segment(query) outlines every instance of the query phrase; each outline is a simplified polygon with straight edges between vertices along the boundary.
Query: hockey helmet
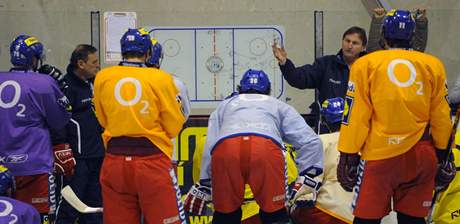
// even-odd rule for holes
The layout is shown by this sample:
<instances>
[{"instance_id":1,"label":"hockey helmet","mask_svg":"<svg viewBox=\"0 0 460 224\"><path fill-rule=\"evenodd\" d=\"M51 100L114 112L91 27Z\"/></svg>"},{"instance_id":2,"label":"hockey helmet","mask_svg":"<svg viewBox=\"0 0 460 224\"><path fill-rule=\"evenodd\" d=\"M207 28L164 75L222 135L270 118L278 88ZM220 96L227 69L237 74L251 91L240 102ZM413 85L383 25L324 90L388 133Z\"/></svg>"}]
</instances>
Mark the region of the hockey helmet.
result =
<instances>
[{"instance_id":1,"label":"hockey helmet","mask_svg":"<svg viewBox=\"0 0 460 224\"><path fill-rule=\"evenodd\" d=\"M240 82L240 92L245 93L243 92L247 92L251 89L263 94L269 94L270 90L270 84L271 86L268 76L261 70L256 70L248 69L250 70L246 71L242 78Z\"/></svg>"},{"instance_id":2,"label":"hockey helmet","mask_svg":"<svg viewBox=\"0 0 460 224\"><path fill-rule=\"evenodd\" d=\"M415 22L410 12L406 10L394 9L387 12L385 20L383 26L384 38L389 39L407 40L411 40L415 27Z\"/></svg>"},{"instance_id":3,"label":"hockey helmet","mask_svg":"<svg viewBox=\"0 0 460 224\"><path fill-rule=\"evenodd\" d=\"M6 166L0 165L0 195L5 195L8 189L12 186L13 180L12 174L10 172Z\"/></svg>"},{"instance_id":4,"label":"hockey helmet","mask_svg":"<svg viewBox=\"0 0 460 224\"><path fill-rule=\"evenodd\" d=\"M146 54L150 49L152 45L152 42L149 34L144 28L140 28L138 29L128 29L120 39L121 49L122 54L125 54L127 52L138 52L144 54Z\"/></svg>"},{"instance_id":5,"label":"hockey helmet","mask_svg":"<svg viewBox=\"0 0 460 224\"><path fill-rule=\"evenodd\" d=\"M161 63L163 58L163 53L161 44L155 39L152 38L151 40L152 44L151 49L151 57L148 59L147 60L146 64L153 67L160 68Z\"/></svg>"},{"instance_id":6,"label":"hockey helmet","mask_svg":"<svg viewBox=\"0 0 460 224\"><path fill-rule=\"evenodd\" d=\"M335 97L337 98L331 98L326 100L322 103L321 112L322 115L325 119L327 123L331 124L341 122L343 113L344 111L344 99L340 97Z\"/></svg>"},{"instance_id":7,"label":"hockey helmet","mask_svg":"<svg viewBox=\"0 0 460 224\"><path fill-rule=\"evenodd\" d=\"M44 52L44 48L43 44L39 42L39 40L35 37L30 36L26 35L20 35L14 39L10 46L10 54L11 58L10 59L11 63L15 66L20 66L27 67L31 66L33 61L33 57L37 57L37 60L42 61L45 55Z\"/></svg>"}]
</instances>

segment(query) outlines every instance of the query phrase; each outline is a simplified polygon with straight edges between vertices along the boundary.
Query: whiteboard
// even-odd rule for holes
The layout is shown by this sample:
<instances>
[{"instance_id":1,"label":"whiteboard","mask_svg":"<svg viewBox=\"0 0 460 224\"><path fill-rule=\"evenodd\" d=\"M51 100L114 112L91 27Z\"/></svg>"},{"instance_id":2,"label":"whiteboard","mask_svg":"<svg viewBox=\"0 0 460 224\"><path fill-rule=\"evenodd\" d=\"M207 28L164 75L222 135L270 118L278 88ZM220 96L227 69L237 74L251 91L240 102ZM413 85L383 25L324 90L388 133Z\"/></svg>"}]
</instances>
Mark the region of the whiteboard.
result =
<instances>
[{"instance_id":1,"label":"whiteboard","mask_svg":"<svg viewBox=\"0 0 460 224\"><path fill-rule=\"evenodd\" d=\"M271 82L272 96L283 99L285 85L277 62L272 53L271 45L274 41L284 47L284 29L280 26L269 26L233 27L228 26L224 27L147 27L152 37L157 39L163 46L164 58L160 68L179 77L187 86L192 103L192 108L215 108L218 103L237 89L242 75L250 68L264 71L269 77Z\"/></svg>"},{"instance_id":2,"label":"whiteboard","mask_svg":"<svg viewBox=\"0 0 460 224\"><path fill-rule=\"evenodd\" d=\"M104 56L105 62L117 62L121 61L121 53L120 40L123 34L130 28L136 28L137 17L135 12L104 12L104 27L105 49Z\"/></svg>"}]
</instances>

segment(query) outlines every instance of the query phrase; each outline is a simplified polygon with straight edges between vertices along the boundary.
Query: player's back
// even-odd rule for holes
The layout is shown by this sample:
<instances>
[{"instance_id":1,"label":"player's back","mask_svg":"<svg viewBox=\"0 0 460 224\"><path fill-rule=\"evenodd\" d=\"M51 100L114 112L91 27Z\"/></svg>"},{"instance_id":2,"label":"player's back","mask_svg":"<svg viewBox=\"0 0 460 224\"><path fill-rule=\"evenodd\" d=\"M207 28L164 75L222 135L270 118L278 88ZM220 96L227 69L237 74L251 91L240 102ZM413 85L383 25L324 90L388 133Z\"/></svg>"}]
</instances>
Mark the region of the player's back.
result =
<instances>
[{"instance_id":1,"label":"player's back","mask_svg":"<svg viewBox=\"0 0 460 224\"><path fill-rule=\"evenodd\" d=\"M442 63L435 57L416 51L394 49L392 50L378 51L361 58L353 64L351 74L347 99L347 103L352 107L354 103L363 103L370 107L372 115L369 136L364 147L364 157L368 159L377 159L388 158L394 155L401 154L409 150L422 136L428 124L435 122L433 116L438 116L433 113L433 105L440 105L437 109L443 112L448 118L448 104L444 102L447 95L445 84L445 72ZM357 94L369 94L368 101L352 102ZM355 81L362 85L360 92L354 93L355 87ZM354 111L352 116L359 116L360 111ZM371 147L373 153L367 153ZM345 123L350 119L345 116Z\"/></svg>"},{"instance_id":2,"label":"player's back","mask_svg":"<svg viewBox=\"0 0 460 224\"><path fill-rule=\"evenodd\" d=\"M286 134L282 132L288 130L286 121L292 119L291 127L301 127L298 131L304 131L302 127L306 126L305 122L295 110L290 106L282 102L271 96L259 94L240 94L223 102L215 111L218 115L218 121L220 129L218 138L225 138L237 134L252 133L261 135L273 139L281 145L283 141L282 139Z\"/></svg>"},{"instance_id":3,"label":"player's back","mask_svg":"<svg viewBox=\"0 0 460 224\"><path fill-rule=\"evenodd\" d=\"M171 157L172 151L172 144L170 139L177 135L186 119L180 109L180 104L176 99L178 91L174 83L172 75L155 68L151 68L128 66L114 66L102 70L97 74L95 82L95 94L94 99L98 120L105 129L103 136L105 145L113 137L127 136L130 137L146 137L167 154Z\"/></svg>"},{"instance_id":4,"label":"player's back","mask_svg":"<svg viewBox=\"0 0 460 224\"><path fill-rule=\"evenodd\" d=\"M66 112L68 101L60 91L54 80L51 77L32 72L1 72L0 77L0 136L2 136L0 143L0 156L7 167L11 170L14 175L28 175L44 173L51 171L53 161L49 128L58 129L63 128L70 119L70 114Z\"/></svg>"}]
</instances>

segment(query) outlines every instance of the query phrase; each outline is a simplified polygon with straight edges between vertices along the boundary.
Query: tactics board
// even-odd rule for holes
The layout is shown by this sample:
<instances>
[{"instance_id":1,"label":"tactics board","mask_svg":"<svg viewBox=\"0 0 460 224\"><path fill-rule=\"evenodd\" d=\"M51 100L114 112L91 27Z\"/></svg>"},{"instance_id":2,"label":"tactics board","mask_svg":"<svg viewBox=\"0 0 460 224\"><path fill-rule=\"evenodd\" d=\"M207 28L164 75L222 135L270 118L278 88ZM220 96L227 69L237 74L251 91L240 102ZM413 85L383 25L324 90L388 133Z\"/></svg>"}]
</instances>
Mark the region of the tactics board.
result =
<instances>
[{"instance_id":1,"label":"tactics board","mask_svg":"<svg viewBox=\"0 0 460 224\"><path fill-rule=\"evenodd\" d=\"M271 79L272 96L282 99L285 86L278 64L272 53L271 45L274 41L284 47L284 29L279 26L272 26L230 27L225 27L148 27L150 34L160 42L163 48L164 58L160 68L177 76L187 85L192 103L192 108L214 108L222 100L236 90L241 77L248 68L263 70Z\"/></svg>"}]
</instances>

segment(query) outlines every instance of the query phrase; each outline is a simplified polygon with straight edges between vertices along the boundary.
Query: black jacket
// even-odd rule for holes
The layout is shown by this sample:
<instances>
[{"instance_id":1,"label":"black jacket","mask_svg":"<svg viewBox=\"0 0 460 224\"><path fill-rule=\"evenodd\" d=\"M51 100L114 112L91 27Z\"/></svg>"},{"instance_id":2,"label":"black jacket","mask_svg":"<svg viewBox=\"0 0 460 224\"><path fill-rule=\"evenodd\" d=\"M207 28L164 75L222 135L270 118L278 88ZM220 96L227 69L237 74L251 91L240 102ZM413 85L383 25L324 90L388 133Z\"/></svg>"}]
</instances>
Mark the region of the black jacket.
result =
<instances>
[{"instance_id":1,"label":"black jacket","mask_svg":"<svg viewBox=\"0 0 460 224\"><path fill-rule=\"evenodd\" d=\"M92 101L93 97L92 80L85 81L76 76L73 72L70 66L67 69L67 73L65 77L68 87L63 90L64 93L71 103L72 109L72 118L66 127L66 137L71 147L76 158L91 158L104 156L104 152L105 152L101 135L103 131L103 129L98 122L93 107Z\"/></svg>"},{"instance_id":2,"label":"black jacket","mask_svg":"<svg viewBox=\"0 0 460 224\"><path fill-rule=\"evenodd\" d=\"M341 49L336 55L329 55L316 59L313 64L307 64L296 68L294 64L288 58L284 65L280 65L281 72L285 80L292 86L301 89L317 89L319 92L319 103L321 104L324 100L336 97L340 97L344 98L347 90L349 75L349 66L344 61ZM319 108L315 102L309 107L312 109L312 113L317 114Z\"/></svg>"}]
</instances>

